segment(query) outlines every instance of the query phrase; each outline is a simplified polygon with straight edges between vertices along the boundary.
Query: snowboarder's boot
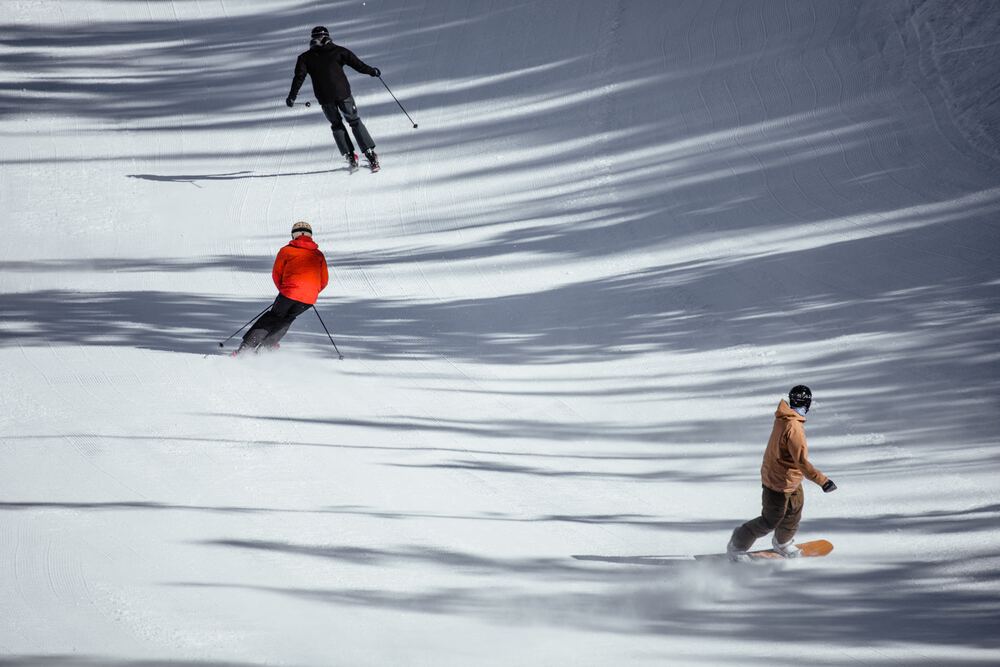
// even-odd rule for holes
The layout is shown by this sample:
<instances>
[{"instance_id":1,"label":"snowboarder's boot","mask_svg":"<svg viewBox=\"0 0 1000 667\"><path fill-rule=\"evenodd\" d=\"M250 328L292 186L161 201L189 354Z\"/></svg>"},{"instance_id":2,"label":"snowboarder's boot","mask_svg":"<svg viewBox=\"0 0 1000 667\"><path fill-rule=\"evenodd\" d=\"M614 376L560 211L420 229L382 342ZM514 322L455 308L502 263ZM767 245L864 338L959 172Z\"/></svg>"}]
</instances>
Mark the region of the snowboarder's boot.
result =
<instances>
[{"instance_id":1,"label":"snowboarder's boot","mask_svg":"<svg viewBox=\"0 0 1000 667\"><path fill-rule=\"evenodd\" d=\"M350 172L355 171L358 167L358 156L355 152L351 151L350 153L343 154L348 163L348 167Z\"/></svg>"},{"instance_id":2,"label":"snowboarder's boot","mask_svg":"<svg viewBox=\"0 0 1000 667\"><path fill-rule=\"evenodd\" d=\"M729 559L734 562L747 562L751 559L746 550L736 548L731 540L727 545L726 554Z\"/></svg>"},{"instance_id":3,"label":"snowboarder's boot","mask_svg":"<svg viewBox=\"0 0 1000 667\"><path fill-rule=\"evenodd\" d=\"M373 173L380 171L380 166L377 154L375 153L374 149L369 149L364 152L364 154L369 164L370 169Z\"/></svg>"},{"instance_id":4,"label":"snowboarder's boot","mask_svg":"<svg viewBox=\"0 0 1000 667\"><path fill-rule=\"evenodd\" d=\"M772 546L775 552L786 558L797 558L801 556L801 550L794 544L792 539L785 543L779 543L775 537L772 537Z\"/></svg>"}]
</instances>

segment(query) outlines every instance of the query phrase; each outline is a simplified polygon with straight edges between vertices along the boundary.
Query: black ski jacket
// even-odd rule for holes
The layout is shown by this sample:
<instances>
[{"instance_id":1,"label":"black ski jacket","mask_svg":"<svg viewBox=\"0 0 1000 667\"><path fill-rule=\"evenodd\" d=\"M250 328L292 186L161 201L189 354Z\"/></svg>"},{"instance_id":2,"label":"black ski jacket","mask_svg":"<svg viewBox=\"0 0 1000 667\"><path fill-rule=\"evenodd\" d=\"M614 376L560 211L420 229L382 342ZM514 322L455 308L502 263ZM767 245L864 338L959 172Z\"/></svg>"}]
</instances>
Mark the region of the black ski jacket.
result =
<instances>
[{"instance_id":1,"label":"black ski jacket","mask_svg":"<svg viewBox=\"0 0 1000 667\"><path fill-rule=\"evenodd\" d=\"M299 55L296 64L289 97L295 99L308 73L317 101L322 105L335 103L351 96L350 85L342 67L346 64L362 74L374 75L375 69L364 63L352 52L346 48L332 43L312 47L307 51Z\"/></svg>"}]
</instances>

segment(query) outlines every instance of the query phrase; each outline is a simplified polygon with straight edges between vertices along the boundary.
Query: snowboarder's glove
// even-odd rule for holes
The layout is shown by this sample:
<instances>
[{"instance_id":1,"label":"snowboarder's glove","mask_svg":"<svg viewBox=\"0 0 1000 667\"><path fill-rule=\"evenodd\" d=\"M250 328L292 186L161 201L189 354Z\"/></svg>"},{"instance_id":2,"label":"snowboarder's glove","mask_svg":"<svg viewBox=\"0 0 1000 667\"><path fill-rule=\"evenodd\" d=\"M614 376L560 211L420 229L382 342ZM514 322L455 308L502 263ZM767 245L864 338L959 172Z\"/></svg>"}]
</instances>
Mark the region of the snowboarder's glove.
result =
<instances>
[{"instance_id":1,"label":"snowboarder's glove","mask_svg":"<svg viewBox=\"0 0 1000 667\"><path fill-rule=\"evenodd\" d=\"M290 96L285 99L286 106L287 106L291 108L294 104L295 98L291 96Z\"/></svg>"},{"instance_id":2,"label":"snowboarder's glove","mask_svg":"<svg viewBox=\"0 0 1000 667\"><path fill-rule=\"evenodd\" d=\"M381 73L380 69L376 67L377 68L372 68L372 72L370 76L375 77L381 77Z\"/></svg>"},{"instance_id":3,"label":"snowboarder's glove","mask_svg":"<svg viewBox=\"0 0 1000 667\"><path fill-rule=\"evenodd\" d=\"M837 489L837 485L832 480L828 479L822 486L823 493L828 493L833 491Z\"/></svg>"}]
</instances>

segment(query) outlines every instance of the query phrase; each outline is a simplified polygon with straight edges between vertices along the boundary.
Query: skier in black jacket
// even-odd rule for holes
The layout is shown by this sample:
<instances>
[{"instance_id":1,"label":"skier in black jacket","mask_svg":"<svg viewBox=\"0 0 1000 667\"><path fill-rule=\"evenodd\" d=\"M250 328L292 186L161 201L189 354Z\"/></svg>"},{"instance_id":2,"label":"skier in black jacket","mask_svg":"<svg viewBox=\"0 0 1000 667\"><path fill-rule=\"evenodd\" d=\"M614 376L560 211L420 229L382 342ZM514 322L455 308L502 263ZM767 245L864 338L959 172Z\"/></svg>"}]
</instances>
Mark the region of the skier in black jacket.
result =
<instances>
[{"instance_id":1,"label":"skier in black jacket","mask_svg":"<svg viewBox=\"0 0 1000 667\"><path fill-rule=\"evenodd\" d=\"M342 118L347 120L358 144L367 159L372 170L376 172L379 168L378 158L374 150L375 144L359 116L343 66L347 65L359 72L380 78L381 71L364 63L351 51L332 42L326 27L318 26L311 30L310 49L298 56L292 84L285 104L291 108L308 73L316 98L330 123L334 138L340 152L347 160L352 170L357 167L358 156L344 126Z\"/></svg>"}]
</instances>

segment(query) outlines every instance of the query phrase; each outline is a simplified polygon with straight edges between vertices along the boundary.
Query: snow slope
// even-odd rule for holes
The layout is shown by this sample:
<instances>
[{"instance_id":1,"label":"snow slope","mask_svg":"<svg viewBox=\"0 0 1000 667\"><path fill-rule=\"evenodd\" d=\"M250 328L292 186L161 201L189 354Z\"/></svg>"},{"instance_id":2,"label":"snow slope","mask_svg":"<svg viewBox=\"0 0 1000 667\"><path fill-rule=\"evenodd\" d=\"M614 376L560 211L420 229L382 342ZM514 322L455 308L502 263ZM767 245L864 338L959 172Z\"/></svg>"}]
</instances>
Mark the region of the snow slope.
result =
<instances>
[{"instance_id":1,"label":"snow slope","mask_svg":"<svg viewBox=\"0 0 1000 667\"><path fill-rule=\"evenodd\" d=\"M985 664L1000 662L1000 492L997 484L1000 147L997 142L1000 8L985 2L672 1L294 0L3 0L0 4L0 192L4 241L0 256L0 665L330 665ZM809 484L801 538L826 537L837 546L827 559L748 569L686 558L723 549L731 529L759 511L759 459L780 394L803 381L817 396L808 424L812 460L841 486L828 496ZM381 174L345 173L319 110L283 105L294 61L317 23L376 67L421 127L415 131L377 79L353 75L355 97L383 158ZM296 219L310 220L331 264L332 285L318 304L346 360L338 361L316 317L303 314L278 355L231 361L215 345L273 299L270 262Z\"/></svg>"}]
</instances>

